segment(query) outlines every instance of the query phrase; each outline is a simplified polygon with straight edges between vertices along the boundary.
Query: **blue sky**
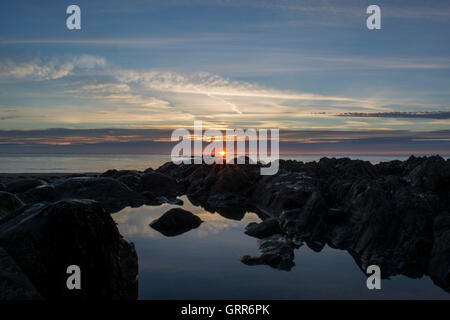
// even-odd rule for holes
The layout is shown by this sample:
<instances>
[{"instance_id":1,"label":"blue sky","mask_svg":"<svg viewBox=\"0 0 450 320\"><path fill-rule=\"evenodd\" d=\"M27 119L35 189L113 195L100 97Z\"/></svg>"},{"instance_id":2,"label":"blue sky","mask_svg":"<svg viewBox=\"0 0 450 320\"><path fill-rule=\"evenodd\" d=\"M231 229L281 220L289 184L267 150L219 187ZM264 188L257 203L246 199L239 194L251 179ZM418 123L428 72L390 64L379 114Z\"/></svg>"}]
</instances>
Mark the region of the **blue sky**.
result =
<instances>
[{"instance_id":1,"label":"blue sky","mask_svg":"<svg viewBox=\"0 0 450 320\"><path fill-rule=\"evenodd\" d=\"M194 120L203 120L205 126L217 128L279 128L283 130L336 131L368 132L430 132L448 130L450 123L450 1L227 1L18 1L4 2L0 15L0 130L31 130L55 128L82 129L122 128L126 129L191 127ZM82 30L69 31L66 27L66 7L74 3L81 7ZM374 3L381 7L382 30L366 29L366 7Z\"/></svg>"}]
</instances>

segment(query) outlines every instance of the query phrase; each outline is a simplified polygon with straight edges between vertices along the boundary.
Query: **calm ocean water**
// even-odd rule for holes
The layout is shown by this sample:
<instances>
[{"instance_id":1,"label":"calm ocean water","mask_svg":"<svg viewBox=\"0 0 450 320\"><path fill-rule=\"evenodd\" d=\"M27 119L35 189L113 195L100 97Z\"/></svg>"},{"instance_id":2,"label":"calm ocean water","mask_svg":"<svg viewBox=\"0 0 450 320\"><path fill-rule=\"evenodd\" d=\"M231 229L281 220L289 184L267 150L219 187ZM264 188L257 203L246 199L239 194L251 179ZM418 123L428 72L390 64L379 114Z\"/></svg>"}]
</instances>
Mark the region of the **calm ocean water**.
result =
<instances>
[{"instance_id":1,"label":"calm ocean water","mask_svg":"<svg viewBox=\"0 0 450 320\"><path fill-rule=\"evenodd\" d=\"M125 154L121 155L101 154L4 154L0 154L0 173L31 173L66 172L70 173L91 172L103 172L109 169L127 169L144 170L150 167L155 169L170 160L170 155L147 155ZM366 160L375 163L393 160L405 160L409 156L394 156L396 155L383 156L349 155L348 158ZM293 159L301 161L316 161L325 156L331 157L334 155L282 155L282 159Z\"/></svg>"}]
</instances>

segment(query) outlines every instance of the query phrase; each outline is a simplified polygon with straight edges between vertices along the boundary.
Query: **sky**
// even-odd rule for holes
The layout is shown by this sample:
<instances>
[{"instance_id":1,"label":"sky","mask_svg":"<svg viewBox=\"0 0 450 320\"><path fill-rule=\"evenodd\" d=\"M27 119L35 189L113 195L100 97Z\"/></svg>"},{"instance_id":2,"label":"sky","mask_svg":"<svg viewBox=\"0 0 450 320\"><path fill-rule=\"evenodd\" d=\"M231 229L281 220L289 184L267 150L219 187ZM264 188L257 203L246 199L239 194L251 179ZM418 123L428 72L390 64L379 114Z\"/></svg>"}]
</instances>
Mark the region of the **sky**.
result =
<instances>
[{"instance_id":1,"label":"sky","mask_svg":"<svg viewBox=\"0 0 450 320\"><path fill-rule=\"evenodd\" d=\"M355 150L372 138L372 152L399 150L403 152L442 152L450 149L450 1L317 0L305 1L196 0L148 1L66 1L18 0L3 3L0 13L0 152L12 152L25 145L46 146L105 143L157 143L161 133L178 128L192 128L194 120L203 120L204 127L221 129L232 128L280 128L287 150L306 152L322 152L317 143L327 143L323 150ZM368 30L366 7L376 3L381 9L381 30ZM81 30L68 30L66 8L75 3L81 8ZM304 144L302 148L286 146L291 142Z\"/></svg>"}]
</instances>

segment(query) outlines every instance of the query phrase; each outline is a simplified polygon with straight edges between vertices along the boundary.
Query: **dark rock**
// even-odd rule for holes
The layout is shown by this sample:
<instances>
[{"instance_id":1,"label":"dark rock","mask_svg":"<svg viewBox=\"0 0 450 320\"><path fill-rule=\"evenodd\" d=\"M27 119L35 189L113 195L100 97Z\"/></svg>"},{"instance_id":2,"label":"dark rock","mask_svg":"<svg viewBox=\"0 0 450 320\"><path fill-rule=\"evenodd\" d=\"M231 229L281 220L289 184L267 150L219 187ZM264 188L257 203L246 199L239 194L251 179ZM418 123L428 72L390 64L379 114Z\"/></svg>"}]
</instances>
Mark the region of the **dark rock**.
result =
<instances>
[{"instance_id":1,"label":"dark rock","mask_svg":"<svg viewBox=\"0 0 450 320\"><path fill-rule=\"evenodd\" d=\"M110 169L100 175L100 177L108 177L110 178L114 176L118 171L119 170L114 169Z\"/></svg>"},{"instance_id":2,"label":"dark rock","mask_svg":"<svg viewBox=\"0 0 450 320\"><path fill-rule=\"evenodd\" d=\"M74 174L70 174L66 176L63 177L66 178L74 178L87 177L92 176L84 173L72 173Z\"/></svg>"},{"instance_id":3,"label":"dark rock","mask_svg":"<svg viewBox=\"0 0 450 320\"><path fill-rule=\"evenodd\" d=\"M0 191L6 191L6 187L7 188L5 184L1 183L0 184Z\"/></svg>"},{"instance_id":4,"label":"dark rock","mask_svg":"<svg viewBox=\"0 0 450 320\"><path fill-rule=\"evenodd\" d=\"M324 177L324 178L336 176L342 179L347 178L353 178L374 177L377 175L375 167L371 163L367 161L357 160L352 160L348 158L338 158L340 159L332 158L331 159L324 157L326 158L321 158L317 165L316 170L316 175L319 177Z\"/></svg>"},{"instance_id":5,"label":"dark rock","mask_svg":"<svg viewBox=\"0 0 450 320\"><path fill-rule=\"evenodd\" d=\"M215 194L211 195L205 203L200 203L206 210L213 213L216 212L226 218L241 221L247 211L246 209L248 206L248 201L246 197L242 196L237 193L232 192L223 193Z\"/></svg>"},{"instance_id":6,"label":"dark rock","mask_svg":"<svg viewBox=\"0 0 450 320\"><path fill-rule=\"evenodd\" d=\"M288 172L281 169L278 174L270 176L264 176L253 186L251 200L257 207L261 207L268 211L274 216L279 216L282 211L298 208L302 206L317 188L317 187L311 177L304 172Z\"/></svg>"},{"instance_id":7,"label":"dark rock","mask_svg":"<svg viewBox=\"0 0 450 320\"><path fill-rule=\"evenodd\" d=\"M204 164L197 167L183 180L188 186L186 193L188 197L192 202L200 205L209 211L214 212L230 212L230 208L236 212L235 208L239 207L243 208L244 214L248 201L248 194L253 183L251 178L244 169L236 165L208 165Z\"/></svg>"},{"instance_id":8,"label":"dark rock","mask_svg":"<svg viewBox=\"0 0 450 320\"><path fill-rule=\"evenodd\" d=\"M6 191L14 194L24 192L28 190L47 183L47 182L44 181L40 179L34 179L28 178L30 179L21 179L17 180L7 183L6 187Z\"/></svg>"},{"instance_id":9,"label":"dark rock","mask_svg":"<svg viewBox=\"0 0 450 320\"><path fill-rule=\"evenodd\" d=\"M428 273L434 282L445 290L450 292L450 215L446 214L435 218L434 225L434 242L431 254L431 259L429 264Z\"/></svg>"},{"instance_id":10,"label":"dark rock","mask_svg":"<svg viewBox=\"0 0 450 320\"><path fill-rule=\"evenodd\" d=\"M21 199L28 203L34 203L44 201L56 201L62 199L91 199L99 202L111 213L119 211L127 206L137 207L143 205L146 201L145 197L137 192L132 190L121 182L111 178L99 177L81 177L79 178L60 179L45 188L35 188L21 195Z\"/></svg>"},{"instance_id":11,"label":"dark rock","mask_svg":"<svg viewBox=\"0 0 450 320\"><path fill-rule=\"evenodd\" d=\"M123 176L134 176L138 177L142 175L142 172L135 170L119 170L121 171L117 171L112 177L115 179L117 179Z\"/></svg>"},{"instance_id":12,"label":"dark rock","mask_svg":"<svg viewBox=\"0 0 450 320\"><path fill-rule=\"evenodd\" d=\"M295 234L300 235L305 239L314 238L322 238L327 230L326 225L324 222L324 218L328 212L328 209L325 202L319 191L311 193L310 197L306 200L301 208L287 210L283 211L280 217L280 226L285 233L293 235Z\"/></svg>"},{"instance_id":13,"label":"dark rock","mask_svg":"<svg viewBox=\"0 0 450 320\"><path fill-rule=\"evenodd\" d=\"M253 185L250 203L278 218L281 226L281 234L297 244L306 243L313 251L320 251L327 243L330 247L347 250L364 272L368 265L375 264L381 267L383 278L400 274L415 278L429 275L435 283L446 290L450 290L450 247L448 227L448 212L450 196L449 162L439 157L411 158L404 162L395 161L373 165L367 162L344 159L323 159L318 163L313 162L305 164L297 162L281 161L278 175L262 177ZM272 252L267 256L263 254L258 257L244 257L243 262L250 264L258 264L262 263L276 265L280 258Z\"/></svg>"},{"instance_id":14,"label":"dark rock","mask_svg":"<svg viewBox=\"0 0 450 320\"><path fill-rule=\"evenodd\" d=\"M0 245L4 248L37 290L44 298L57 299L73 298L86 299L125 299L137 297L137 258L134 246L126 241L120 236L116 224L100 204L89 200L64 200L53 204L43 203L30 206L27 210L4 223L0 224ZM67 275L66 270L69 265L78 265L82 271L81 284L82 290L68 290L66 286Z\"/></svg>"},{"instance_id":15,"label":"dark rock","mask_svg":"<svg viewBox=\"0 0 450 320\"><path fill-rule=\"evenodd\" d=\"M34 188L22 193L17 194L17 195L23 202L28 203L35 203L45 201L50 202L54 202L58 200L59 200L59 196L55 189L55 187L51 184L45 184L47 185L42 185Z\"/></svg>"},{"instance_id":16,"label":"dark rock","mask_svg":"<svg viewBox=\"0 0 450 320\"><path fill-rule=\"evenodd\" d=\"M450 166L443 158L437 156L426 158L426 161L416 162L416 166L410 165L410 171L407 175L408 180L410 181L412 186L420 189L425 190L434 191L442 197L447 197L445 191L450 183Z\"/></svg>"},{"instance_id":17,"label":"dark rock","mask_svg":"<svg viewBox=\"0 0 450 320\"><path fill-rule=\"evenodd\" d=\"M181 179L186 177L193 173L196 169L200 167L202 165L196 164L181 164L177 165L172 162L167 162L155 171L172 177L177 179ZM145 173L149 173L154 171L150 168L145 171Z\"/></svg>"},{"instance_id":18,"label":"dark rock","mask_svg":"<svg viewBox=\"0 0 450 320\"><path fill-rule=\"evenodd\" d=\"M4 192L0 191L0 218L12 212L17 209L23 205L23 203L18 197L13 194L6 192Z\"/></svg>"},{"instance_id":19,"label":"dark rock","mask_svg":"<svg viewBox=\"0 0 450 320\"><path fill-rule=\"evenodd\" d=\"M261 255L255 257L246 255L242 256L240 259L244 264L251 265L267 265L273 268L281 270L289 271L295 264L293 260L294 256L293 249L294 251L294 245L289 239L279 235L273 235L273 236L258 240L259 246L262 253Z\"/></svg>"},{"instance_id":20,"label":"dark rock","mask_svg":"<svg viewBox=\"0 0 450 320\"><path fill-rule=\"evenodd\" d=\"M4 249L0 247L0 300L40 300L43 298L37 290L15 262Z\"/></svg>"},{"instance_id":21,"label":"dark rock","mask_svg":"<svg viewBox=\"0 0 450 320\"><path fill-rule=\"evenodd\" d=\"M258 238L263 238L271 236L275 234L280 234L281 230L278 219L274 218L270 218L260 223L257 223L253 222L247 225L245 233L250 236Z\"/></svg>"},{"instance_id":22,"label":"dark rock","mask_svg":"<svg viewBox=\"0 0 450 320\"><path fill-rule=\"evenodd\" d=\"M166 236L176 236L196 228L199 227L202 222L200 218L188 211L184 210L180 208L173 208L166 212L162 216L150 223L151 227Z\"/></svg>"},{"instance_id":23,"label":"dark rock","mask_svg":"<svg viewBox=\"0 0 450 320\"><path fill-rule=\"evenodd\" d=\"M151 168L148 168L144 170L144 173L149 173L155 171ZM168 162L171 163L173 162Z\"/></svg>"},{"instance_id":24,"label":"dark rock","mask_svg":"<svg viewBox=\"0 0 450 320\"><path fill-rule=\"evenodd\" d=\"M184 185L178 183L176 179L170 176L157 172L150 172L142 175L139 188L140 191L147 191L152 192L159 195L163 195L169 198L173 198L177 196L182 195L184 191Z\"/></svg>"},{"instance_id":25,"label":"dark rock","mask_svg":"<svg viewBox=\"0 0 450 320\"><path fill-rule=\"evenodd\" d=\"M405 166L403 162L399 160L392 160L394 161L384 162L380 162L376 167L378 174L385 175L401 175L405 169Z\"/></svg>"},{"instance_id":26,"label":"dark rock","mask_svg":"<svg viewBox=\"0 0 450 320\"><path fill-rule=\"evenodd\" d=\"M117 178L116 179L127 186L131 189L137 191L138 191L141 180L140 176L139 175L131 174L127 174L125 175L121 175Z\"/></svg>"}]
</instances>

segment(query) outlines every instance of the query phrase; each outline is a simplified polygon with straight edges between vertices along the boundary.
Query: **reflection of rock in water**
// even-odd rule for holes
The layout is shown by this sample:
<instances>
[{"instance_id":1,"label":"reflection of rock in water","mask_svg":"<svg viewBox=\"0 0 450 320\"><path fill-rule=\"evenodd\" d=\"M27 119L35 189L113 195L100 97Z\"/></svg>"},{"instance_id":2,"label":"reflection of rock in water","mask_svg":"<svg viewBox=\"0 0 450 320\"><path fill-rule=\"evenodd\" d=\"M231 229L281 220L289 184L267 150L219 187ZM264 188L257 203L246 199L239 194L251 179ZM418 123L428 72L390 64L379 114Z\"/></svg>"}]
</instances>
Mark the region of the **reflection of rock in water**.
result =
<instances>
[{"instance_id":1,"label":"reflection of rock in water","mask_svg":"<svg viewBox=\"0 0 450 320\"><path fill-rule=\"evenodd\" d=\"M414 278L429 275L436 284L448 291L450 290L450 217L449 213L450 185L450 161L446 161L439 157L419 158L412 157L406 162L395 161L375 165L365 162L346 159L323 159L318 163L301 164L290 162L282 162L282 168L278 175L263 178L254 187L253 195L255 200L262 199L259 203L276 217L281 228L280 235L288 239L284 244L294 247L293 243L305 243L315 251L321 251L325 245L348 251L362 270L373 263L380 266L383 278L399 274ZM283 246L272 246L267 255L267 249L261 247L262 255L257 258L246 257L243 262L249 264L263 263L282 270L276 262L286 257L287 249ZM273 242L272 237L260 239L260 243ZM256 225L247 228L256 230Z\"/></svg>"},{"instance_id":2,"label":"reflection of rock in water","mask_svg":"<svg viewBox=\"0 0 450 320\"><path fill-rule=\"evenodd\" d=\"M290 240L286 237L279 235L273 235L259 240L258 239L259 247L262 253L258 256L251 256L245 255L240 258L242 262L248 265L260 265L265 264L277 269L289 271L295 264L293 261L294 257L294 246Z\"/></svg>"},{"instance_id":3,"label":"reflection of rock in water","mask_svg":"<svg viewBox=\"0 0 450 320\"><path fill-rule=\"evenodd\" d=\"M257 223L253 222L247 225L245 233L250 236L255 237L260 239L271 236L275 234L280 234L281 230L278 219L274 218L269 218L260 223Z\"/></svg>"},{"instance_id":4,"label":"reflection of rock in water","mask_svg":"<svg viewBox=\"0 0 450 320\"><path fill-rule=\"evenodd\" d=\"M179 208L173 208L166 212L162 216L150 223L151 227L166 236L176 236L196 228L200 226L203 221L198 217L190 212Z\"/></svg>"},{"instance_id":5,"label":"reflection of rock in water","mask_svg":"<svg viewBox=\"0 0 450 320\"><path fill-rule=\"evenodd\" d=\"M227 219L239 221L241 221L244 217L247 211L246 210L242 208L230 207L225 207L221 208L215 208L215 210L218 214Z\"/></svg>"},{"instance_id":6,"label":"reflection of rock in water","mask_svg":"<svg viewBox=\"0 0 450 320\"><path fill-rule=\"evenodd\" d=\"M243 261L250 264L265 263L275 267L286 269L284 261L289 260L288 248L293 243L300 244L305 243L315 251L320 251L325 246L349 251L363 271L372 263L380 266L384 277L401 274L414 278L429 275L435 283L446 290L450 290L450 225L449 221L450 177L450 161L437 156L426 158L411 157L406 161L394 161L373 165L368 162L356 160L323 158L319 162L305 163L293 161L280 161L280 171L274 176L260 176L258 166L238 165L207 166L203 165L192 168L190 172L182 174L189 199L211 211L229 206L235 207L239 204L245 210L256 208L277 219L281 230L279 234L287 241L275 243L273 237L263 238L260 242L262 254L259 258L244 257ZM172 170L168 164L164 171L169 174Z\"/></svg>"}]
</instances>

